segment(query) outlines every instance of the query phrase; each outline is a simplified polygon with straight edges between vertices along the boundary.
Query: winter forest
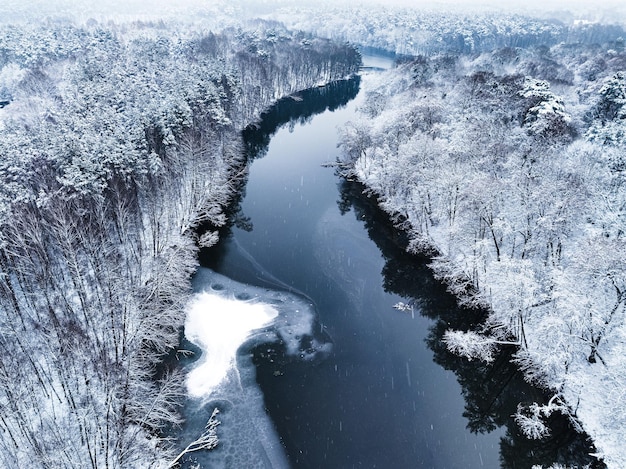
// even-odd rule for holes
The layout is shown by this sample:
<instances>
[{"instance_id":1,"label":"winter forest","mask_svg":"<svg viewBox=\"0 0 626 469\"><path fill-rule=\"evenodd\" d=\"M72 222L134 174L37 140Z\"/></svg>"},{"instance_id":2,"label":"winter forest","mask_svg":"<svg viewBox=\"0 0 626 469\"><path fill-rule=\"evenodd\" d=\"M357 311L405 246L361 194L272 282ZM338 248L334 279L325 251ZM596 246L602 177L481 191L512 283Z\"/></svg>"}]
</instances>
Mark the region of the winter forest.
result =
<instances>
[{"instance_id":1,"label":"winter forest","mask_svg":"<svg viewBox=\"0 0 626 469\"><path fill-rule=\"evenodd\" d=\"M181 377L160 371L159 364L178 341L197 247L214 242L215 232L208 231L198 238L195 228L201 224L224 225L223 209L242 170L239 131L277 98L314 85L341 79L357 71L359 59L353 48L259 24L252 30L227 30L217 34L177 33L177 28L154 24L93 24L81 26L59 22L33 26L3 26L1 34L3 108L1 149L2 199L1 265L2 311L1 418L0 458L3 467L161 467L172 457L158 436L164 425L179 422L175 408L183 392Z\"/></svg>"},{"instance_id":2,"label":"winter forest","mask_svg":"<svg viewBox=\"0 0 626 469\"><path fill-rule=\"evenodd\" d=\"M491 362L505 348L526 380L548 391L548 403L519 405L514 419L527 438L539 440L551 432L546 422L552 413L561 413L593 439L598 459L610 468L626 467L626 231L626 33L618 14L598 18L580 17L574 11L531 14L488 9L442 8L258 1L190 5L161 13L90 11L72 16L71 7L59 1L60 16L42 3L39 17L16 1L0 8L0 129L0 467L84 468L179 468L180 449L167 430L183 423L180 407L185 398L185 372L165 363L179 346L199 249L215 245L231 220L227 209L245 184L247 168L242 131L258 124L272 105L299 92L350 79L361 72L361 51L372 49L395 58L395 66L369 77L357 117L337 131L341 157L333 163L341 179L358 182L389 216L389 225L409 236L408 251L431 257L430 269L464 307L487 310L487 320L472 329L445 331L444 346L465 359ZM191 451L216 445L213 417Z\"/></svg>"}]
</instances>

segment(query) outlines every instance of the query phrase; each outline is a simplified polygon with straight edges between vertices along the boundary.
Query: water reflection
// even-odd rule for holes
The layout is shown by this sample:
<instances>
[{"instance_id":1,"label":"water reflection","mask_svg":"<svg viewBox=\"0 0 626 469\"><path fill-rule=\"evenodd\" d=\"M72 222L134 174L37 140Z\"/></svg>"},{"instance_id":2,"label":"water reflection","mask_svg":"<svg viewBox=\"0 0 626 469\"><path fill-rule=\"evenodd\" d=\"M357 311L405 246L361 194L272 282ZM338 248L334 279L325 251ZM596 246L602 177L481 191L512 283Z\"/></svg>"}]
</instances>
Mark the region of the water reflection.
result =
<instances>
[{"instance_id":1,"label":"water reflection","mask_svg":"<svg viewBox=\"0 0 626 469\"><path fill-rule=\"evenodd\" d=\"M198 228L199 234L205 231L218 229L221 239L230 238L233 227L250 233L254 227L253 220L242 211L242 202L245 198L247 193L246 188L248 180L247 173L252 160L261 158L266 155L271 139L278 130L287 125L291 132L297 124L304 124L310 121L314 116L326 111L335 111L345 106L356 97L360 89L361 77L356 76L350 79L333 82L322 87L318 87L302 91L291 97L283 98L261 115L262 120L247 127L242 133L245 146L245 152L246 158L241 169L243 176L238 184L236 194L231 203L228 213L228 223L220 228L210 225L204 225ZM203 249L200 253L200 263L218 269L222 262L226 249Z\"/></svg>"},{"instance_id":2,"label":"water reflection","mask_svg":"<svg viewBox=\"0 0 626 469\"><path fill-rule=\"evenodd\" d=\"M287 124L291 132L297 124L307 124L312 117L325 111L334 111L343 106L356 97L360 87L361 76L356 76L350 79L333 82L323 87L312 88L280 100L266 112L262 116L261 122L249 126L244 130L243 135L246 146L246 153L251 158L261 158L266 155L271 138L279 128Z\"/></svg>"},{"instance_id":3,"label":"water reflection","mask_svg":"<svg viewBox=\"0 0 626 469\"><path fill-rule=\"evenodd\" d=\"M341 197L338 204L343 214L352 209L357 219L363 221L370 237L380 249L385 261L383 269L384 285L385 290L402 296L422 314L434 320L426 340L428 346L434 353L434 361L444 368L453 372L461 386L465 402L464 416L468 421L467 427L474 433L488 433L499 427L505 427L506 433L500 443L500 460L502 468L530 468L534 465L541 464L547 467L554 463L577 467L604 468L604 464L589 455L594 449L587 436L576 432L565 417L555 414L549 420L552 435L539 441L529 440L520 432L511 416L515 413L519 403L546 402L550 396L525 382L522 375L511 362L513 348L505 348L491 364L461 358L449 352L442 341L444 332L449 329L467 330L476 327L485 318L482 311L462 309L457 306L455 301L433 277L428 267L428 257L410 255L405 251L406 237L392 227L387 217L378 207L374 200L363 195L363 187L354 182L342 181L339 185ZM425 290L431 294L424 295Z\"/></svg>"}]
</instances>

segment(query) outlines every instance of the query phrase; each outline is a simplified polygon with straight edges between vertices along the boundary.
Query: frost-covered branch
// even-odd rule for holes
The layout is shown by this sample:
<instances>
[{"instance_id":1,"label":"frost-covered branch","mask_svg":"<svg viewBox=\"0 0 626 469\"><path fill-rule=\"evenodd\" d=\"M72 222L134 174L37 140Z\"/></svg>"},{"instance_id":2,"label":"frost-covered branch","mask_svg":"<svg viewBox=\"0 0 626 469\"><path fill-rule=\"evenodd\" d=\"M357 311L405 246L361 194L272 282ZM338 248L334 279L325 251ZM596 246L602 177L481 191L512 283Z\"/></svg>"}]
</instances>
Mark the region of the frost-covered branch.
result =
<instances>
[{"instance_id":1,"label":"frost-covered branch","mask_svg":"<svg viewBox=\"0 0 626 469\"><path fill-rule=\"evenodd\" d=\"M562 412L566 414L569 413L567 407L563 404L559 395L554 395L547 404L541 405L534 403L528 406L518 405L514 418L521 430L528 438L536 440L546 437L550 434L550 430L544 420L549 417L556 411Z\"/></svg>"},{"instance_id":2,"label":"frost-covered branch","mask_svg":"<svg viewBox=\"0 0 626 469\"><path fill-rule=\"evenodd\" d=\"M217 428L221 422L217 418L219 410L215 408L205 427L205 429L199 438L190 443L184 450L179 453L169 465L168 467L172 468L177 466L181 458L190 453L202 450L211 450L218 446L219 440L217 434Z\"/></svg>"}]
</instances>

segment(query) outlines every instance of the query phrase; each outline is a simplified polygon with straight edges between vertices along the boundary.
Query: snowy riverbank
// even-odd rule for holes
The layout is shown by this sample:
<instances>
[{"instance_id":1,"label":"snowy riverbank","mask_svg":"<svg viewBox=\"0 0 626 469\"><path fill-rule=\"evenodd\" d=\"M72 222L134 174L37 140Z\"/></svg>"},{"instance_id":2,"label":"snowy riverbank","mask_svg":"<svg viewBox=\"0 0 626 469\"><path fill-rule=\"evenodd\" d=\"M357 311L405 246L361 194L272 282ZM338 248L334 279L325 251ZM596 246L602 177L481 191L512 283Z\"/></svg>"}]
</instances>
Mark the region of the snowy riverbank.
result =
<instances>
[{"instance_id":1,"label":"snowy riverbank","mask_svg":"<svg viewBox=\"0 0 626 469\"><path fill-rule=\"evenodd\" d=\"M444 56L416 59L389 73L368 90L368 101L361 107L362 117L343 128L342 140L349 177L355 177L379 198L381 205L412 238L412 250L435 248L440 255L432 263L433 270L465 304L487 307L492 313L480 334L450 331L446 339L453 350L472 358L490 360L498 347L517 346L515 359L529 380L553 390L555 397L550 406L521 408L518 420L528 434L538 438L548 430L542 419L552 411L565 411L576 417L595 441L599 455L611 469L626 466L622 442L626 440L626 366L622 359L626 342L625 312L626 270L623 263L626 251L621 225L623 199L620 133L616 132L622 101L606 113L612 90L626 88L623 76L610 69L591 83L583 75L584 65L574 59L587 56L585 46L570 49L557 46L550 51L556 74L574 71L569 82L551 82L529 76L542 60L523 50L497 51L472 58Z\"/></svg>"}]
</instances>

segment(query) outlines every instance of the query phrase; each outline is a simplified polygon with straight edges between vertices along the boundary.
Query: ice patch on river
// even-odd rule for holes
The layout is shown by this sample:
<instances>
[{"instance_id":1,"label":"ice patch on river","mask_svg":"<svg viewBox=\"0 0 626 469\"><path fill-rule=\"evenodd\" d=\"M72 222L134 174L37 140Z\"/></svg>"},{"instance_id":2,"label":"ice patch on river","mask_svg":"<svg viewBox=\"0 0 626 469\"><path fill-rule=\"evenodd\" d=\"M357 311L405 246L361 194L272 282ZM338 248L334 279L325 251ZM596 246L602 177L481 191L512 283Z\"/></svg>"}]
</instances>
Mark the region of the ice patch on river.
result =
<instances>
[{"instance_id":1,"label":"ice patch on river","mask_svg":"<svg viewBox=\"0 0 626 469\"><path fill-rule=\"evenodd\" d=\"M291 358L306 360L322 359L331 352L331 343L327 338L315 333L315 311L312 303L295 294L242 284L202 267L194 280L195 295L189 305L185 327L185 338L201 349L200 357L192 365L187 377L188 400L183 411L186 420L180 444L184 446L200 435L214 407L220 408L218 434L220 441L218 448L210 452L200 452L188 458L182 467L187 467L236 468L289 468L288 462L276 431L264 408L263 396L256 382L255 367L252 361L252 348L263 343L280 343Z\"/></svg>"},{"instance_id":2,"label":"ice patch on river","mask_svg":"<svg viewBox=\"0 0 626 469\"><path fill-rule=\"evenodd\" d=\"M226 297L219 293L213 292L203 292L197 294L189 305L185 325L187 339L202 349L203 353L200 361L187 376L187 389L190 396L197 397L209 396L220 384L226 377L229 369L235 365L235 359L237 350L253 332L265 326L278 316L277 310L270 305L251 301L244 301Z\"/></svg>"}]
</instances>

